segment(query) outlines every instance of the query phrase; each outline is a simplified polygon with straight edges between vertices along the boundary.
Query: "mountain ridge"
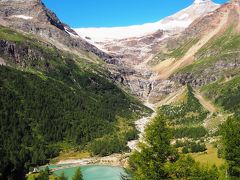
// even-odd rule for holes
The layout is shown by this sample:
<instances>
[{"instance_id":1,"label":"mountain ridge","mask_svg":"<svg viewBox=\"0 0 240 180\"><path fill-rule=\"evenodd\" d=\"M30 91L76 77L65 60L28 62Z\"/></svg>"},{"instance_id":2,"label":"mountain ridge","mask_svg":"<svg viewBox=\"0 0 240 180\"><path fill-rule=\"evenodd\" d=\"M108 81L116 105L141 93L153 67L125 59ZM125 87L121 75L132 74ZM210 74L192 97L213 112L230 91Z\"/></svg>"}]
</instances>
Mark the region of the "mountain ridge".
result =
<instances>
[{"instance_id":1,"label":"mountain ridge","mask_svg":"<svg viewBox=\"0 0 240 180\"><path fill-rule=\"evenodd\" d=\"M134 25L126 27L98 28L74 28L74 29L81 37L87 39L88 41L93 43L98 42L103 42L111 40L115 40L128 38L135 37L140 37L151 34L159 30L172 31L176 29L180 29L180 30L185 28L194 20L198 17L219 7L221 5L213 3L211 0L207 0L201 1L196 0L193 4L186 8L174 14L164 18L156 22L152 23L148 23L141 25ZM188 10L189 12L190 10L191 14L189 14ZM93 40L91 41L89 39L89 38ZM188 13L185 14L185 12L188 12ZM174 24L173 26L171 25Z\"/></svg>"},{"instance_id":2,"label":"mountain ridge","mask_svg":"<svg viewBox=\"0 0 240 180\"><path fill-rule=\"evenodd\" d=\"M144 154L143 159L149 154L151 159L142 162L147 177L150 167L152 171L159 171L159 162L154 153L169 132L173 132L174 139L168 139L169 147L172 140L175 145L185 148L187 154L206 150L205 143L219 143L219 126L230 116L240 116L240 100L239 96L240 80L240 0L233 0L209 12L198 17L188 26L178 32L172 31L160 30L142 37L132 37L103 43L108 52L104 52L77 35L75 31L65 24L39 1L5 0L0 2L0 79L1 85L0 92L1 96L0 101L0 142L3 142L0 151L0 178L21 179L33 167L48 163L48 159L55 157L62 151L87 151L94 155L105 155L128 152L127 143L136 139L138 133L135 127L135 123L141 127L149 124L149 118L143 118L141 122L134 122L141 116L147 116L154 111L145 107L142 102L159 106L155 114L167 122L170 129L166 128L159 140L155 141L165 124L153 125L154 129L151 139L156 148ZM171 150L172 156L166 157L160 165L172 166L179 157ZM212 2L209 0L197 0L193 3L197 6ZM195 145L204 145L199 149L195 149ZM173 178L178 177L178 173L173 172ZM181 18L188 18L183 11ZM239 174L238 169L230 167L225 168L231 168ZM164 150L166 146L159 150L158 155L162 155L160 150ZM143 151L151 148L148 144ZM171 175L172 169L165 174ZM151 163L153 159L158 167ZM224 175L228 172L223 169ZM235 163L239 165L238 158ZM155 123L160 121L156 119Z\"/></svg>"},{"instance_id":3,"label":"mountain ridge","mask_svg":"<svg viewBox=\"0 0 240 180\"><path fill-rule=\"evenodd\" d=\"M79 33L78 30L74 29L81 37L86 39L88 42L93 44L100 48L103 51L117 58L119 63L113 72L116 76L117 81L130 89L130 92L145 100L147 100L150 93L153 89L152 89L155 76L157 76L155 72L150 69L147 64L148 61L153 58L166 43L167 42L178 37L188 26L191 22L202 16L204 16L213 11L219 7L219 5L212 2L213 1L197 1L188 7L175 14L160 21L155 24L153 22L154 28L150 23L149 28L152 33L148 33L144 36L124 38L124 39L101 40L101 42L94 41L94 37L92 40L90 34L94 32L86 30L89 33L87 37L84 36ZM184 28L180 28L176 31L175 29L170 27L170 30L158 29L162 26L169 23L175 25L178 20L185 23ZM104 29L101 34L101 38L104 37L109 36L109 32ZM136 32L142 32L138 28L143 26L134 26L133 35ZM120 29L121 32L115 34L128 34L128 28L125 28L125 32ZM164 88L159 88L165 91L167 90ZM186 25L186 20L189 21Z\"/></svg>"}]
</instances>

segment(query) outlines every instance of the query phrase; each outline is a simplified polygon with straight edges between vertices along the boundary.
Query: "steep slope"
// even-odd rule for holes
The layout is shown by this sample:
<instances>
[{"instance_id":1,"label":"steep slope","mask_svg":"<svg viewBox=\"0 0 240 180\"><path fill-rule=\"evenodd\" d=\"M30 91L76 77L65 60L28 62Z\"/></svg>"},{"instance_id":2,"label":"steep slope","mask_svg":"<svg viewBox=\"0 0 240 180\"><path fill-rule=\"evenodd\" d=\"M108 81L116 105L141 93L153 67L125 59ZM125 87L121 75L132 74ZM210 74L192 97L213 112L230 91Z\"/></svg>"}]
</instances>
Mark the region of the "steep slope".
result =
<instances>
[{"instance_id":1,"label":"steep slope","mask_svg":"<svg viewBox=\"0 0 240 180\"><path fill-rule=\"evenodd\" d=\"M122 57L121 60L124 63L128 65L137 65L144 60L148 59L151 55L155 54L158 46L160 42L164 39L168 37L178 33L182 31L186 28L196 19L214 10L220 6L214 3L210 0L205 0L203 1L196 1L190 6L171 16L165 18L157 22L134 26L126 27L102 28L80 28L75 30L81 37L94 44L98 47L109 53Z\"/></svg>"},{"instance_id":2,"label":"steep slope","mask_svg":"<svg viewBox=\"0 0 240 180\"><path fill-rule=\"evenodd\" d=\"M85 46L85 41L82 45L80 39L75 40L80 44L75 48L67 44L75 41L66 31L66 25L63 25L40 1L12 0L10 1L0 1L0 11L1 23L6 26L0 26L0 97L0 143L0 179L24 179L24 174L29 171L29 167L41 165L48 162L49 158L53 158L64 148L87 149L88 145L96 139L101 138L115 138L115 148L110 151L117 152L127 149L127 141L133 137L137 133L132 122L141 114L147 113L151 111L142 105L135 99L128 95L113 83L110 79L111 75L109 71L105 69L105 64L98 56L89 55L88 50ZM120 120L127 128L124 132L120 134L118 124ZM76 53L70 53L69 50L80 50ZM61 46L58 45L62 42Z\"/></svg>"},{"instance_id":3,"label":"steep slope","mask_svg":"<svg viewBox=\"0 0 240 180\"><path fill-rule=\"evenodd\" d=\"M1 129L0 138L1 143L0 150L1 157L0 164L0 177L22 177L29 167L47 163L48 159L57 155L62 148L61 142L65 142L70 147L76 147L80 146L84 149L86 144L95 139L108 135L113 135L117 133L117 122L119 118L124 119L125 123L131 126L132 122L140 113L146 110L139 102L130 97L108 80L108 72L93 64L72 54L61 51L50 45L37 39L28 37L6 28L0 27L0 54L6 65L0 67L0 79L1 85L0 92L1 96L0 105L1 109L0 114L1 119L0 124ZM122 134L120 138L124 139L117 145L122 149L126 149L127 141L127 134Z\"/></svg>"},{"instance_id":4,"label":"steep slope","mask_svg":"<svg viewBox=\"0 0 240 180\"><path fill-rule=\"evenodd\" d=\"M185 51L185 55L179 59L176 59L179 57L172 58L165 60L161 63L156 66L155 66L153 70L159 72L161 80L162 79L166 79L178 69L179 69L193 63L194 59L194 55L211 39L216 35L227 25L228 21L228 13L225 13L223 17L221 17L220 21L216 27L212 30L209 31L211 32L206 32L206 34L202 36L201 37L196 44L192 45L186 53Z\"/></svg>"},{"instance_id":5,"label":"steep slope","mask_svg":"<svg viewBox=\"0 0 240 180\"><path fill-rule=\"evenodd\" d=\"M178 38L169 39L164 46L160 48L161 50L156 56L148 62L150 68L158 74L154 77L155 86L154 84L155 91L161 88L159 84L164 83L169 85L169 81L177 87L188 83L195 87L206 85L222 78L229 78L238 74L239 70L238 62L239 60L239 22L240 18L239 13L240 12L239 5L239 1L222 5L221 7L205 16L194 21ZM169 92L175 91L173 87L169 87ZM150 97L154 98L158 95L154 93ZM164 94L159 91L159 94Z\"/></svg>"},{"instance_id":6,"label":"steep slope","mask_svg":"<svg viewBox=\"0 0 240 180\"><path fill-rule=\"evenodd\" d=\"M49 41L52 45L53 44L59 48L76 54L81 56L86 59L93 60L97 60L98 56L107 61L110 62L111 60L116 61L110 56L100 50L94 46L88 43L77 35L75 31L65 24L61 22L55 14L45 7L45 5L39 0L0 0L0 23L1 25L10 27L24 32L31 33Z\"/></svg>"},{"instance_id":7,"label":"steep slope","mask_svg":"<svg viewBox=\"0 0 240 180\"><path fill-rule=\"evenodd\" d=\"M204 18L202 22L213 25L217 23L213 22L218 22L216 26L212 29L207 28L202 30L200 33L206 34L200 37L204 38L208 34L216 34L199 48L192 56L193 61L190 63L191 65L184 68L180 68L176 74L171 77L175 80L182 83L190 83L194 86L201 86L217 80L222 78L226 78L235 76L239 71L239 67L238 67L240 43L239 42L239 22L240 18L239 11L240 13L240 8L238 4L231 3L223 6L210 17L210 21L206 21L208 20ZM184 81L181 81L182 77L184 77ZM199 36L199 32L198 34L195 36Z\"/></svg>"},{"instance_id":8,"label":"steep slope","mask_svg":"<svg viewBox=\"0 0 240 180\"><path fill-rule=\"evenodd\" d=\"M208 0L206 1L195 1L192 5L181 11L156 23L151 23L140 26L100 29L102 28L92 29L75 29L76 32L83 38L101 49L117 59L119 60L109 68L114 76L114 78L118 83L123 85L128 88L133 95L137 95L144 100L147 101L149 95L152 90L157 90L151 94L159 94L159 91L169 93L168 85L171 86L170 82L166 87L166 83L163 84L160 82L155 81L156 73L151 70L150 68L146 67L148 60L158 53L160 49L165 46L166 42L168 42L170 37L172 38L178 36L180 32L187 28L192 21L201 16L203 16L219 7L219 5ZM156 84L164 88L159 89L153 88ZM156 101L160 98L154 98Z\"/></svg>"}]
</instances>

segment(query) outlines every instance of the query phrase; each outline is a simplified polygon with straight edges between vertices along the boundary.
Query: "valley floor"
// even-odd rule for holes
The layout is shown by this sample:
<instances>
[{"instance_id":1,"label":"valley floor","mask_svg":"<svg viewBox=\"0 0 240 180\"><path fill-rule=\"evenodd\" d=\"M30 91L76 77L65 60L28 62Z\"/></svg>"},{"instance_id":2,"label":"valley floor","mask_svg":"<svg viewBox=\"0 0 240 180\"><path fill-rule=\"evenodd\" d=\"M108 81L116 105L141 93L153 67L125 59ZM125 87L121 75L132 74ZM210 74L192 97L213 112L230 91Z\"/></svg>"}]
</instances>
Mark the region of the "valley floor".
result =
<instances>
[{"instance_id":1,"label":"valley floor","mask_svg":"<svg viewBox=\"0 0 240 180\"><path fill-rule=\"evenodd\" d=\"M52 172L56 171L74 167L90 165L104 165L122 167L127 167L128 163L128 158L131 153L126 153L118 154L116 153L108 156L102 157L91 157L89 153L73 152L62 154L60 156L52 160L53 163L50 165L45 165L51 167L53 166L53 168L50 168ZM145 106L146 106L153 110L153 112L150 116L144 117L141 118L136 121L135 122L136 127L139 132L139 139L137 140L133 140L128 142L128 147L129 147L131 151L138 150L138 143L142 141L144 136L144 131L146 127L150 122L157 114L154 106L155 105L146 103Z\"/></svg>"}]
</instances>

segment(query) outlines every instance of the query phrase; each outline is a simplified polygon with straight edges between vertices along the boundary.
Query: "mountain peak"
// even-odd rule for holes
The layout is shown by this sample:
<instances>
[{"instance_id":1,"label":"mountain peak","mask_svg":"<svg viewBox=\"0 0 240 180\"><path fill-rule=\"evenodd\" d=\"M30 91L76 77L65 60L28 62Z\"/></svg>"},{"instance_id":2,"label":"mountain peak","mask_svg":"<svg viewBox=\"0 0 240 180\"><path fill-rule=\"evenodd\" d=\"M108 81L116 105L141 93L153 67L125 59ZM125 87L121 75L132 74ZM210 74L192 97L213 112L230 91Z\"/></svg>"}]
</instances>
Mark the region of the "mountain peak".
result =
<instances>
[{"instance_id":1,"label":"mountain peak","mask_svg":"<svg viewBox=\"0 0 240 180\"><path fill-rule=\"evenodd\" d=\"M231 3L239 4L240 6L240 0L230 0Z\"/></svg>"},{"instance_id":2,"label":"mountain peak","mask_svg":"<svg viewBox=\"0 0 240 180\"><path fill-rule=\"evenodd\" d=\"M194 3L195 4L200 4L209 2L213 2L210 0L195 0Z\"/></svg>"}]
</instances>

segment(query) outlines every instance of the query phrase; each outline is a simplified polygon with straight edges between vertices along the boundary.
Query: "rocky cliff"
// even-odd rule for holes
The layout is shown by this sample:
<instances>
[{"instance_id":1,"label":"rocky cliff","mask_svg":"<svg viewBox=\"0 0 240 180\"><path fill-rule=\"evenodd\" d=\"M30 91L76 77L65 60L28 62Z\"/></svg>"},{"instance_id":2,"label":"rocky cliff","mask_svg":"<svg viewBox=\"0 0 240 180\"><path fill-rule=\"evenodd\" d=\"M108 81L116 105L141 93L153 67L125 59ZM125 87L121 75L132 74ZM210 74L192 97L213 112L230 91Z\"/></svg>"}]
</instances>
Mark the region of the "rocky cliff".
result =
<instances>
[{"instance_id":1,"label":"rocky cliff","mask_svg":"<svg viewBox=\"0 0 240 180\"><path fill-rule=\"evenodd\" d=\"M240 30L239 26L240 18L240 7L238 1L233 1L230 3L224 4L219 8L203 17L196 19L187 29L183 31L179 37L170 39L166 43L162 48L158 55L150 61L150 67L157 75L155 80L161 82L171 82L176 85L176 87L183 85L189 84L196 88L199 88L214 82L217 82L224 79L228 81L239 74L240 70L240 63L239 54L240 46L239 36ZM154 91L158 91L162 87L156 86ZM155 93L153 93L152 97L155 97ZM171 91L170 87L169 91Z\"/></svg>"},{"instance_id":2,"label":"rocky cliff","mask_svg":"<svg viewBox=\"0 0 240 180\"><path fill-rule=\"evenodd\" d=\"M86 58L90 55L91 56L95 55L96 60L98 56L103 59L109 63L116 63L117 60L113 57L103 52L94 46L84 40L77 35L75 31L65 24L60 21L56 15L51 11L39 0L32 0L28 1L24 0L0 0L0 23L1 25L10 27L27 33L31 33L40 37L61 49L72 52Z\"/></svg>"},{"instance_id":3,"label":"rocky cliff","mask_svg":"<svg viewBox=\"0 0 240 180\"><path fill-rule=\"evenodd\" d=\"M231 59L235 59L235 62L228 62L229 58L220 56L220 60L216 60L216 67L209 68L202 71L198 67L199 73L195 73L195 71L189 71L183 68L191 67L197 61L218 54L216 50L203 51L204 47L209 45L213 41L215 37L227 31L227 25L232 24L239 21L238 16L239 11L238 8L239 4L236 0L229 4L224 5L217 9L220 6L209 0L203 1L196 1L189 7L161 21L161 27L157 31L140 36L96 42L90 37L81 37L72 29L58 19L56 15L46 8L42 2L37 0L28 1L27 5L24 0L18 1L0 1L1 8L0 11L0 24L29 33L36 34L58 48L70 51L83 57L97 60L99 56L107 62L104 66L111 72L108 78L129 90L133 94L147 101L156 102L160 100L168 94L174 91L183 84L190 83L196 87L212 82L222 77L221 69L223 68L229 71L234 67L238 67L238 55L229 52L225 52L232 55ZM168 23L173 24L178 20L192 22L179 29L173 28L166 28ZM96 45L102 49L101 51L92 44ZM233 75L226 74L227 77L232 77ZM235 23L237 29L240 27ZM1 42L3 47L5 42Z\"/></svg>"},{"instance_id":4,"label":"rocky cliff","mask_svg":"<svg viewBox=\"0 0 240 180\"><path fill-rule=\"evenodd\" d=\"M175 86L170 82L164 82L156 78L158 73L153 71L148 66L150 60L162 50L166 50L166 44L172 48L175 44L174 40L195 20L200 17L204 16L208 13L213 11L220 6L214 3L210 0L204 1L195 1L192 5L181 11L158 22L138 26L107 28L97 28L75 29L78 34L87 41L95 45L107 53L118 58L121 66L116 67L113 74L115 79L119 80L118 82L122 83L130 89L134 95L137 95L145 100L153 99L156 101L162 97L162 94L166 94L172 92L170 86ZM152 94L152 97L149 95Z\"/></svg>"}]
</instances>

